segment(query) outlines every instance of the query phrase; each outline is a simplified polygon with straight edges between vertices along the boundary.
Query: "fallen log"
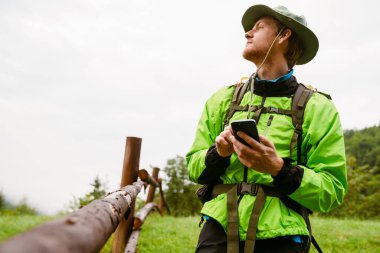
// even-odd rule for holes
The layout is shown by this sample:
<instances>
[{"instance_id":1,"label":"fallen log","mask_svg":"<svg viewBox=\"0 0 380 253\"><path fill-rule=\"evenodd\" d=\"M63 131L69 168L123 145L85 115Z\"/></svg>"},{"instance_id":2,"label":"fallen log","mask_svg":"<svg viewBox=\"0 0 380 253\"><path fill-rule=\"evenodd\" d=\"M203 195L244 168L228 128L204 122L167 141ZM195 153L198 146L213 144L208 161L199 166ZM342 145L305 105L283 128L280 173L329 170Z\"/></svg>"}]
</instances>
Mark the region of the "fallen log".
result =
<instances>
[{"instance_id":1,"label":"fallen log","mask_svg":"<svg viewBox=\"0 0 380 253\"><path fill-rule=\"evenodd\" d=\"M38 253L43 252L50 253L92 253L99 252L109 237L115 230L119 223L124 217L125 213L129 210L131 203L134 201L144 184L141 180L109 194L104 198L100 200L95 200L88 205L58 220L46 223L22 234L16 236L0 244L0 253L21 253L25 252L32 253Z\"/></svg>"},{"instance_id":2,"label":"fallen log","mask_svg":"<svg viewBox=\"0 0 380 253\"><path fill-rule=\"evenodd\" d=\"M157 208L155 209L158 210L158 205L153 202L149 202L151 203L148 203L140 210L135 214L134 221L134 228L136 229L140 229L145 220L148 215L153 209L153 208Z\"/></svg>"},{"instance_id":3,"label":"fallen log","mask_svg":"<svg viewBox=\"0 0 380 253\"><path fill-rule=\"evenodd\" d=\"M140 234L140 230L133 230L133 232L131 234L125 249L125 253L135 253L137 249L139 234Z\"/></svg>"}]
</instances>

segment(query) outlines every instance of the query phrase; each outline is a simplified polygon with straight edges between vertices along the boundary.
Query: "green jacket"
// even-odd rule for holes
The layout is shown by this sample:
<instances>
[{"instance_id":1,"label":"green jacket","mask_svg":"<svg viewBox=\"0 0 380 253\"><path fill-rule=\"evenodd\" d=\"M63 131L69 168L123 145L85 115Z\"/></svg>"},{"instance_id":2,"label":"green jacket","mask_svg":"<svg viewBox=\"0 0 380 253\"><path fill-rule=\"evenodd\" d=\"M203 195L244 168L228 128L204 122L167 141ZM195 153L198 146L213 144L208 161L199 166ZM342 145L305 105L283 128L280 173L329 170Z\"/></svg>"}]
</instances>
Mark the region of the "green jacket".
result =
<instances>
[{"instance_id":1,"label":"green jacket","mask_svg":"<svg viewBox=\"0 0 380 253\"><path fill-rule=\"evenodd\" d=\"M303 127L302 152L306 157L306 166L298 165L294 162L292 166L302 171L300 184L287 196L313 211L327 212L340 205L347 190L345 151L343 133L338 114L336 109L332 102L323 95L315 92L308 102L305 111ZM230 85L219 90L210 97L206 103L198 125L194 142L186 157L188 165L189 176L192 181L197 182L199 178L206 168L205 161L208 150L213 145L216 138L223 129L223 122L230 104L234 89ZM257 239L271 238L289 235L308 235L308 231L303 217L296 212L286 206L277 197L268 197L260 217L257 234ZM273 114L274 118L267 134L267 138L274 143L279 156L283 158L289 158L296 160L297 151L290 157L290 144L294 129L291 117L285 115ZM222 194L205 203L201 213L214 219L222 225L227 232L227 213L226 194ZM243 195L238 207L240 240L245 240L248 225L255 197L250 195ZM235 153L230 158L229 165L220 178L224 184L231 184L243 181L243 167ZM273 179L270 174L260 173L252 169L248 169L247 182L273 186ZM264 105L278 108L291 109L291 100L290 96L277 97L266 97ZM260 134L264 132L270 113L262 113L257 126ZM230 120L245 119L248 112L236 112ZM260 105L263 99L261 95L253 94L253 105ZM247 91L240 105L247 105L250 99L250 95Z\"/></svg>"}]
</instances>

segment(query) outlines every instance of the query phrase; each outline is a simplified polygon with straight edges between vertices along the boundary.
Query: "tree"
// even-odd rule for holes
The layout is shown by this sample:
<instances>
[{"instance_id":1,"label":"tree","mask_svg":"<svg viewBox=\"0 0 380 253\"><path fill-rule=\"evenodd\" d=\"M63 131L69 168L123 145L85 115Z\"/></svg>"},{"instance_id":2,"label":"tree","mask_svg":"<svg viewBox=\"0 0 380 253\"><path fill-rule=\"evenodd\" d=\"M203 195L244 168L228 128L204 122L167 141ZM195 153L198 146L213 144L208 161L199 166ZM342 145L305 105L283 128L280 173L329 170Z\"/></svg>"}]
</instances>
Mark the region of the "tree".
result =
<instances>
[{"instance_id":1,"label":"tree","mask_svg":"<svg viewBox=\"0 0 380 253\"><path fill-rule=\"evenodd\" d=\"M38 213L36 209L28 204L27 198L25 196L17 205L13 205L8 202L2 192L0 192L0 212L1 214L10 215L37 215Z\"/></svg>"},{"instance_id":2,"label":"tree","mask_svg":"<svg viewBox=\"0 0 380 253\"><path fill-rule=\"evenodd\" d=\"M343 202L342 206L338 208L329 214L326 215L330 216L345 217L351 218L354 217L368 219L368 218L375 219L380 219L380 187L379 189L380 178L380 174L372 174L370 165L365 165L359 166L355 157L349 156L347 160L348 191Z\"/></svg>"},{"instance_id":3,"label":"tree","mask_svg":"<svg viewBox=\"0 0 380 253\"><path fill-rule=\"evenodd\" d=\"M188 173L186 163L184 158L178 155L175 158L167 160L167 163L164 169L164 171L168 178L166 181L168 187L165 191L165 198L174 216L187 216L199 214L201 207L201 202L197 198L195 193L196 189L196 185L190 181L188 177Z\"/></svg>"},{"instance_id":4,"label":"tree","mask_svg":"<svg viewBox=\"0 0 380 253\"><path fill-rule=\"evenodd\" d=\"M38 214L36 209L30 206L27 202L27 198L24 197L12 210L12 212L16 215L36 215Z\"/></svg>"},{"instance_id":5,"label":"tree","mask_svg":"<svg viewBox=\"0 0 380 253\"><path fill-rule=\"evenodd\" d=\"M358 130L348 130L344 132L345 137L345 141L347 161L347 168L348 190L342 205L328 214L323 214L328 216L365 218L376 219L380 219L380 191L379 184L380 186L380 126L374 126Z\"/></svg>"},{"instance_id":6,"label":"tree","mask_svg":"<svg viewBox=\"0 0 380 253\"><path fill-rule=\"evenodd\" d=\"M5 200L5 198L1 190L0 192L0 211L4 210L6 205Z\"/></svg>"},{"instance_id":7,"label":"tree","mask_svg":"<svg viewBox=\"0 0 380 253\"><path fill-rule=\"evenodd\" d=\"M380 167L380 125L378 126L374 126L362 129L363 130L348 130L344 132L345 137L346 151L347 156L349 155L354 156L357 160L357 164L360 166L369 164L368 165L373 168L376 167Z\"/></svg>"},{"instance_id":8,"label":"tree","mask_svg":"<svg viewBox=\"0 0 380 253\"><path fill-rule=\"evenodd\" d=\"M69 211L72 211L82 207L88 204L97 199L99 199L105 196L107 192L107 187L105 183L100 180L99 176L96 176L94 180L90 185L92 186L92 190L84 196L79 198L74 197L74 199L69 205Z\"/></svg>"}]
</instances>

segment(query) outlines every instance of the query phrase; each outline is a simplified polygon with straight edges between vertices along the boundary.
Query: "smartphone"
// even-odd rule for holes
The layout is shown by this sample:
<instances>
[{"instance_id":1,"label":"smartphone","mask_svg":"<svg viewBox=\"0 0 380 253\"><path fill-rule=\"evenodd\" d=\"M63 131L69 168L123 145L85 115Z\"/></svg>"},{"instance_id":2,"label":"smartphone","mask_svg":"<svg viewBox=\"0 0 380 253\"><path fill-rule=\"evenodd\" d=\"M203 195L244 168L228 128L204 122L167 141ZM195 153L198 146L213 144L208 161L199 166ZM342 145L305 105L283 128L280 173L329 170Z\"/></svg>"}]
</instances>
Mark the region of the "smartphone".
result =
<instances>
[{"instance_id":1,"label":"smartphone","mask_svg":"<svg viewBox=\"0 0 380 253\"><path fill-rule=\"evenodd\" d=\"M237 134L238 131L241 131L245 133L252 138L259 142L259 136L255 120L251 119L246 119L244 120L240 120L232 121L231 123L231 127L233 131L233 133L236 139L237 139L244 144L248 146L249 146L249 144L245 142L242 138L240 138Z\"/></svg>"}]
</instances>

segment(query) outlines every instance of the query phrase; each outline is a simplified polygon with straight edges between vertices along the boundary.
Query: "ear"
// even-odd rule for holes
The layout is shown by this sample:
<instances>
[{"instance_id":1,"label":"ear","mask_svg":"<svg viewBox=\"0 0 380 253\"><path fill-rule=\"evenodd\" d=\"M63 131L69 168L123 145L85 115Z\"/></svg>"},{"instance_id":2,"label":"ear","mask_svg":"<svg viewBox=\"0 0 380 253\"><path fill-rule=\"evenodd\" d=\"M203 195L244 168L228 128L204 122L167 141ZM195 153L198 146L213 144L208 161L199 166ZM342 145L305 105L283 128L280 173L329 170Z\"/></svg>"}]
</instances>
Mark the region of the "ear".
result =
<instances>
[{"instance_id":1,"label":"ear","mask_svg":"<svg viewBox=\"0 0 380 253\"><path fill-rule=\"evenodd\" d=\"M287 29L284 29L279 37L278 43L281 44L282 44L289 40L290 36L291 36L292 32L289 28L285 28Z\"/></svg>"}]
</instances>

